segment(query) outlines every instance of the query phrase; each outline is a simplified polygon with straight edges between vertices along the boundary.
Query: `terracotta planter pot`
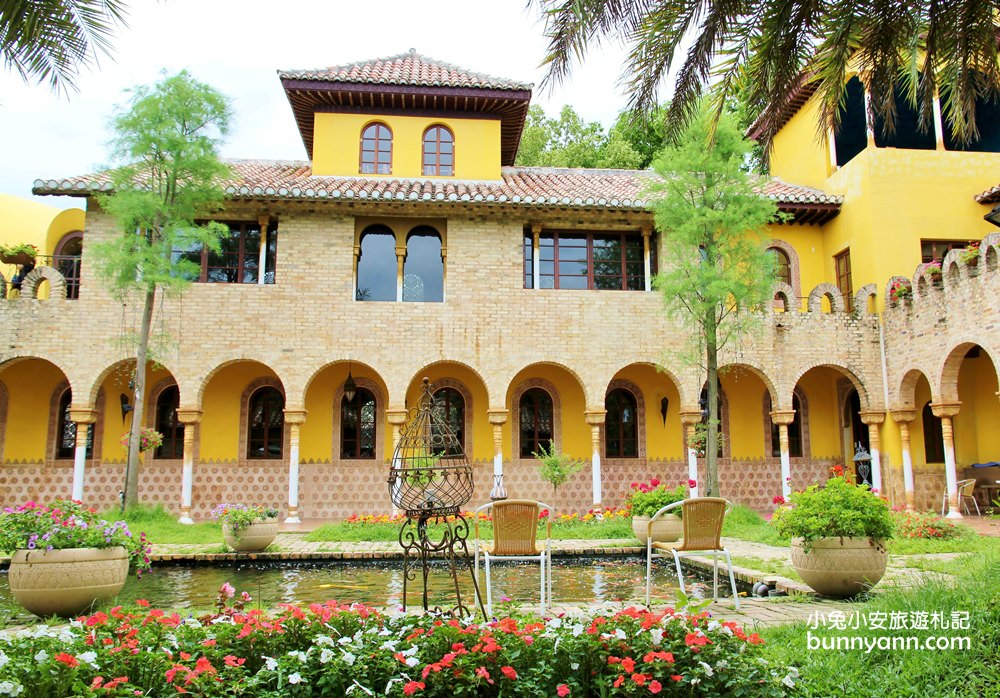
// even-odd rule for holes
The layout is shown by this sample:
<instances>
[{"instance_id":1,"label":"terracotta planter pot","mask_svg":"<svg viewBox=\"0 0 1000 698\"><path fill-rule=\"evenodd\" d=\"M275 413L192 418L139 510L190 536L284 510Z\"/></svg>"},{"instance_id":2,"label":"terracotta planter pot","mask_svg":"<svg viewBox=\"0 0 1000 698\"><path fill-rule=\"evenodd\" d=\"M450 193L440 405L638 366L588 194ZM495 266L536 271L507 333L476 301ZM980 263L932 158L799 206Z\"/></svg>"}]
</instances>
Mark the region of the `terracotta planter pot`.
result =
<instances>
[{"instance_id":1,"label":"terracotta planter pot","mask_svg":"<svg viewBox=\"0 0 1000 698\"><path fill-rule=\"evenodd\" d=\"M234 533L228 523L223 524L223 533L226 544L237 552L260 552L267 548L276 537L278 530L278 523L276 519L267 519L254 522Z\"/></svg>"},{"instance_id":2,"label":"terracotta planter pot","mask_svg":"<svg viewBox=\"0 0 1000 698\"><path fill-rule=\"evenodd\" d=\"M682 518L670 514L661 517L654 522L652 532L652 541L657 542L671 542L679 540L683 534L683 525ZM632 529L635 536L644 546L647 542L647 527L650 517L646 516L632 516Z\"/></svg>"},{"instance_id":3,"label":"terracotta planter pot","mask_svg":"<svg viewBox=\"0 0 1000 698\"><path fill-rule=\"evenodd\" d=\"M13 596L25 609L41 617L56 616L70 617L84 613L98 602L114 598L121 590L128 574L129 562L126 549L119 546L108 548L78 548L47 551L43 550L16 550L11 559L8 577Z\"/></svg>"},{"instance_id":4,"label":"terracotta planter pot","mask_svg":"<svg viewBox=\"0 0 1000 698\"><path fill-rule=\"evenodd\" d=\"M791 558L793 566L803 581L820 594L836 598L845 598L854 596L874 586L883 577L887 564L888 554L883 542L878 540L874 545L868 538L825 538L814 541L808 554L803 550L803 540L799 538L792 539Z\"/></svg>"},{"instance_id":5,"label":"terracotta planter pot","mask_svg":"<svg viewBox=\"0 0 1000 698\"><path fill-rule=\"evenodd\" d=\"M34 263L35 257L21 252L20 254L4 255L0 257L0 261L6 264L21 265L25 265Z\"/></svg>"}]
</instances>

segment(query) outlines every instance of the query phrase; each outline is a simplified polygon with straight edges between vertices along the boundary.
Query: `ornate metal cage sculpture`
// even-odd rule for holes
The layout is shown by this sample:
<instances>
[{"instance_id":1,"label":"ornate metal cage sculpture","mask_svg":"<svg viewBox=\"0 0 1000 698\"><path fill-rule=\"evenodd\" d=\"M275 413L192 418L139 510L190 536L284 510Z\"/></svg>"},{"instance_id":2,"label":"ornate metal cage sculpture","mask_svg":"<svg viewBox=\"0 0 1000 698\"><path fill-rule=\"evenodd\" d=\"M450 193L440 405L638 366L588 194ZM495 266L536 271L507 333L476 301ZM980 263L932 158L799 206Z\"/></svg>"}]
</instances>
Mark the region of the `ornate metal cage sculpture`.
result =
<instances>
[{"instance_id":1,"label":"ornate metal cage sculpture","mask_svg":"<svg viewBox=\"0 0 1000 698\"><path fill-rule=\"evenodd\" d=\"M418 560L423 582L423 609L443 612L440 607L429 608L428 581L431 557L443 557L451 574L456 600L456 605L447 611L454 615L470 615L470 608L463 604L458 580L459 566L467 567L471 575L476 601L485 615L479 595L476 574L468 549L469 527L459 509L471 499L474 487L473 472L461 444L434 399L430 382L424 377L420 398L417 405L408 411L407 420L394 451L387 483L393 504L407 514L407 520L401 527L399 541L404 553L403 580L403 607L405 611L408 582L414 580Z\"/></svg>"}]
</instances>

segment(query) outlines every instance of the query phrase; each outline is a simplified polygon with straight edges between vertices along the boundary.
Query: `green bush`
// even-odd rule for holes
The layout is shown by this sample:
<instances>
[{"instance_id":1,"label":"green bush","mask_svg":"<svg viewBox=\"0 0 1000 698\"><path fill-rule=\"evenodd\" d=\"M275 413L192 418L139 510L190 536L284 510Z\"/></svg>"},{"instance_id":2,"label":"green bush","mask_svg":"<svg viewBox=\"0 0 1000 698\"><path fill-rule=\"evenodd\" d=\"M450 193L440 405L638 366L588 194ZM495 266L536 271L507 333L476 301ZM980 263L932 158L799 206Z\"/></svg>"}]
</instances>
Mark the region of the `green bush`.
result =
<instances>
[{"instance_id":1,"label":"green bush","mask_svg":"<svg viewBox=\"0 0 1000 698\"><path fill-rule=\"evenodd\" d=\"M646 483L631 483L630 490L626 498L626 503L634 516L652 516L663 507L672 504L683 501L687 495L687 488L682 484L674 488L669 488L657 479L653 479ZM681 517L681 508L679 507L671 511L672 514Z\"/></svg>"},{"instance_id":2,"label":"green bush","mask_svg":"<svg viewBox=\"0 0 1000 698\"><path fill-rule=\"evenodd\" d=\"M805 490L791 494L791 507L781 507L773 514L772 523L781 535L793 538L802 538L807 551L816 539L832 537L866 537L873 540L885 540L891 538L893 533L893 522L887 501L874 494L865 486L858 486L840 477L833 477L822 487L813 484Z\"/></svg>"}]
</instances>

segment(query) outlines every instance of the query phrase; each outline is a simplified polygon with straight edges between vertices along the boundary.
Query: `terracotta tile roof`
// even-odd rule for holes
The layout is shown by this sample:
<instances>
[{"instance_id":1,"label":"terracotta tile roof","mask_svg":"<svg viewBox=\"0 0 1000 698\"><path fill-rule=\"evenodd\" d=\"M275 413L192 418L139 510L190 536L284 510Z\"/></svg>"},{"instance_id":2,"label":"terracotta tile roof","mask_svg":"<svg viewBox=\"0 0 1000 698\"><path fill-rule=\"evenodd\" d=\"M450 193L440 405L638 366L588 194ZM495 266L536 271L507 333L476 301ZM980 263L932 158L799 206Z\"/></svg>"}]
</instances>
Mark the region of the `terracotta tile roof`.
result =
<instances>
[{"instance_id":1,"label":"terracotta tile roof","mask_svg":"<svg viewBox=\"0 0 1000 698\"><path fill-rule=\"evenodd\" d=\"M345 65L305 70L278 70L280 79L311 80L327 82L466 88L502 90L532 90L532 84L482 74L424 56L412 49L407 53L357 62Z\"/></svg>"},{"instance_id":2,"label":"terracotta tile roof","mask_svg":"<svg viewBox=\"0 0 1000 698\"><path fill-rule=\"evenodd\" d=\"M979 203L984 204L994 204L1000 202L1000 184L999 184L975 196L975 200Z\"/></svg>"},{"instance_id":3,"label":"terracotta tile roof","mask_svg":"<svg viewBox=\"0 0 1000 698\"><path fill-rule=\"evenodd\" d=\"M504 167L501 180L458 180L314 176L308 161L232 160L233 176L224 183L228 197L237 200L373 200L454 203L477 203L496 206L537 206L618 209L645 209L644 184L656 176L651 171L609 170L529 167ZM761 188L762 194L775 201L781 209L795 213L812 212L813 218L802 222L824 222L839 212L843 197L828 195L819 190L770 179ZM94 192L111 190L111 184L106 172L58 180L35 180L33 189L34 194L85 196Z\"/></svg>"}]
</instances>

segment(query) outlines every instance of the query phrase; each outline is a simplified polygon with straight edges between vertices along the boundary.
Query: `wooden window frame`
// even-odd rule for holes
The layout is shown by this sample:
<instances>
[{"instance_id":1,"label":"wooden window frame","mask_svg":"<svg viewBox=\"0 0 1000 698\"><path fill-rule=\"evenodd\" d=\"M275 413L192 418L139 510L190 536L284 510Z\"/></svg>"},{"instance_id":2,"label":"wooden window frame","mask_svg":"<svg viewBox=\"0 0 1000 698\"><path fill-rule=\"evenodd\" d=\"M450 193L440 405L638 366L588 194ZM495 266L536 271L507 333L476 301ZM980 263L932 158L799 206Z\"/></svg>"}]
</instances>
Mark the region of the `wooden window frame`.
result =
<instances>
[{"instance_id":1,"label":"wooden window frame","mask_svg":"<svg viewBox=\"0 0 1000 698\"><path fill-rule=\"evenodd\" d=\"M156 448L153 453L153 459L157 460L182 459L185 425L177 420L176 412L179 407L179 388L175 383L166 386L157 392L153 404L153 428L162 434L163 442L160 447ZM169 428L164 428L161 402L170 391L174 392L177 400L172 404L173 422Z\"/></svg>"},{"instance_id":2,"label":"wooden window frame","mask_svg":"<svg viewBox=\"0 0 1000 698\"><path fill-rule=\"evenodd\" d=\"M630 242L643 250L642 234L636 231L594 230L546 230L540 234L540 241L551 240L553 260L544 260L553 264L553 274L539 273L540 288L561 289L560 278L583 278L584 275L559 275L560 254L560 236L578 238L582 237L586 251L586 288L572 288L563 290L638 291L645 291L645 258L631 262L627 258L627 248ZM594 239L601 237L618 237L621 244L620 275L595 274ZM533 234L525 233L523 247L525 288L533 288L534 264L540 264L543 260L534 258ZM616 275L620 280L620 288L595 288L595 278L615 278ZM641 272L638 276L640 283L634 288L629 288L629 263L641 266ZM650 240L650 273L655 274L657 261L654 240ZM551 279L552 286L541 284L541 279ZM543 247L540 243L539 251L540 257ZM579 262L584 260L567 260L574 262Z\"/></svg>"},{"instance_id":3,"label":"wooden window frame","mask_svg":"<svg viewBox=\"0 0 1000 698\"><path fill-rule=\"evenodd\" d=\"M427 128L424 132L421 143L421 169L423 176L455 176L456 166L455 137L453 131L447 126L440 124L436 124ZM445 166L441 164L441 142L441 132L446 132L451 138L450 143L452 147L451 157L452 161L451 165ZM428 143L434 144L434 150L429 153L426 149ZM449 167L451 171L445 172L440 171L445 167ZM430 140L428 136L433 133L436 137ZM427 160L430 155L433 160Z\"/></svg>"},{"instance_id":4,"label":"wooden window frame","mask_svg":"<svg viewBox=\"0 0 1000 698\"><path fill-rule=\"evenodd\" d=\"M339 432L340 436L338 457L342 460L375 460L378 455L379 421L379 406L378 397L375 391L365 387L357 386L353 400L347 401L346 395L341 394L339 421ZM372 442L372 455L361 454L361 405L362 393L370 396L374 412L372 422L373 433ZM352 455L347 455L345 451L345 420L349 413L349 409L357 414L356 442Z\"/></svg>"},{"instance_id":5,"label":"wooden window frame","mask_svg":"<svg viewBox=\"0 0 1000 698\"><path fill-rule=\"evenodd\" d=\"M83 231L73 231L64 235L59 241L54 250L52 258L52 265L64 276L66 289L66 299L78 300L81 277L82 248L84 236ZM81 255L66 254L63 250L72 242L80 239L81 247Z\"/></svg>"},{"instance_id":6,"label":"wooden window frame","mask_svg":"<svg viewBox=\"0 0 1000 698\"><path fill-rule=\"evenodd\" d=\"M635 459L640 458L639 400L632 390L624 387L617 387L609 391L605 399L605 406L606 412L604 432L604 455L608 458ZM624 445L627 437L622 420L619 417L617 438L620 446L618 452L612 453L609 447L609 437L613 435L611 429L612 422L610 418L613 412L609 408L609 400L618 393L622 393L630 398L633 411L633 425L634 429L630 436L634 446L634 453L625 453Z\"/></svg>"},{"instance_id":7,"label":"wooden window frame","mask_svg":"<svg viewBox=\"0 0 1000 698\"><path fill-rule=\"evenodd\" d=\"M362 127L359 142L359 174L366 175L391 175L393 164L393 145L394 133L389 125L380 121L373 121ZM383 140L388 140L388 172L379 172L379 157L383 150L379 147ZM364 160L365 145L368 140L372 142L373 163L370 163L373 171L366 171L367 164ZM388 139L381 137L381 129L385 129L388 134ZM367 136L368 130L375 128L374 136Z\"/></svg>"},{"instance_id":8,"label":"wooden window frame","mask_svg":"<svg viewBox=\"0 0 1000 698\"><path fill-rule=\"evenodd\" d=\"M969 245L978 241L970 240L920 239L921 259L921 263L928 263L934 261L942 262L947 253L953 249L963 249ZM925 253L925 246L930 246L930 255ZM938 247L942 248L939 253Z\"/></svg>"},{"instance_id":9,"label":"wooden window frame","mask_svg":"<svg viewBox=\"0 0 1000 698\"><path fill-rule=\"evenodd\" d=\"M551 393L539 386L533 386L526 389L518 398L518 421L516 426L519 436L519 445L518 458L533 458L532 454L537 452L541 444L538 438L539 428L538 412L536 403L532 400L532 412L533 436L530 441L525 439L522 427L522 422L525 411L525 400L529 395L533 396L537 393L543 395L548 398L550 411L550 420L549 429L551 434L547 450L554 448L556 443L555 434L556 430L555 401Z\"/></svg>"},{"instance_id":10,"label":"wooden window frame","mask_svg":"<svg viewBox=\"0 0 1000 698\"><path fill-rule=\"evenodd\" d=\"M285 396L279 388L272 385L262 385L253 390L247 398L247 421L245 445L246 460L262 460L271 461L284 459L285 433L284 435L285 426L283 412L285 404ZM268 426L268 412L264 412L264 431L263 454L259 456L252 453L253 433L253 412L254 400L261 394L270 391L276 393L280 398L281 403L282 419L280 425L273 428L277 432L280 449L278 453L271 455L268 448L271 444L270 434L272 428Z\"/></svg>"},{"instance_id":11,"label":"wooden window frame","mask_svg":"<svg viewBox=\"0 0 1000 698\"><path fill-rule=\"evenodd\" d=\"M449 428L456 437L462 453L466 453L466 440L468 429L466 398L459 389L450 385L438 387L436 383L433 395L436 407L440 407L441 411L440 417L448 424ZM461 402L461 427L459 433L455 435L455 431L449 419L449 412L453 404L452 395L456 396ZM453 453L447 455L459 455Z\"/></svg>"},{"instance_id":12,"label":"wooden window frame","mask_svg":"<svg viewBox=\"0 0 1000 698\"><path fill-rule=\"evenodd\" d=\"M216 279L209 279L209 249L202 247L198 261L200 265L200 272L198 278L193 280L199 283L215 283L249 285L259 284L259 277L263 273L265 285L272 285L276 282L277 244L278 226L270 223L265 230L261 230L260 245L270 246L273 235L274 248L273 263L274 268L268 269L257 269L257 278L248 281L245 275L244 264L247 259L259 259L259 246L256 253L248 255L246 249L247 232L251 226L259 226L258 221L230 221L217 221L229 227L231 236L238 228L239 236L239 244L235 267L225 266L212 266L211 269L236 269L239 278L234 281L224 281ZM265 267L269 254L265 251ZM184 250L181 255L188 254ZM196 250L190 250L191 254Z\"/></svg>"},{"instance_id":13,"label":"wooden window frame","mask_svg":"<svg viewBox=\"0 0 1000 698\"><path fill-rule=\"evenodd\" d=\"M835 274L837 288L841 291L843 298L845 310L850 313L853 309L853 291L852 274L850 254L850 248L847 248L834 256Z\"/></svg>"}]
</instances>

